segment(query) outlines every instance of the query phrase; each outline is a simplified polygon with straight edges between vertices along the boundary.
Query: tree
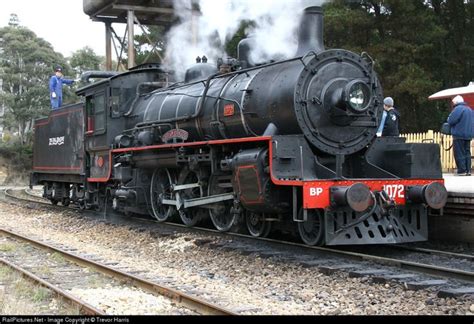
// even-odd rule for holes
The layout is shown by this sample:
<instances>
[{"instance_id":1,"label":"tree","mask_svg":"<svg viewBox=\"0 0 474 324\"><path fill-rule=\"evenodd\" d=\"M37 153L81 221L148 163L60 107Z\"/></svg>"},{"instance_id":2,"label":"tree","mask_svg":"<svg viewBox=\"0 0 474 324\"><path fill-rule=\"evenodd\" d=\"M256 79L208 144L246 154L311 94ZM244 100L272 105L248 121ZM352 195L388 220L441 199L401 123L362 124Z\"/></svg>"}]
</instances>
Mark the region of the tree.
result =
<instances>
[{"instance_id":1,"label":"tree","mask_svg":"<svg viewBox=\"0 0 474 324\"><path fill-rule=\"evenodd\" d=\"M22 144L27 143L29 134L32 130L34 119L47 113L50 107L48 84L54 65L60 64L67 73L68 66L61 54L55 53L51 45L42 39L37 37L33 32L26 28L18 25L11 25L0 29L0 50L2 54L0 58L0 77L3 81L3 91L0 96L0 105L5 106L5 126L16 131ZM67 92L64 93L66 100Z\"/></svg>"},{"instance_id":2,"label":"tree","mask_svg":"<svg viewBox=\"0 0 474 324\"><path fill-rule=\"evenodd\" d=\"M438 75L443 81L443 88L448 88L467 85L472 80L474 73L474 36L472 32L474 29L474 1L454 0L430 0L429 5L432 9L439 25L447 32L443 38L437 43L439 56L442 58L444 64L437 66Z\"/></svg>"},{"instance_id":3,"label":"tree","mask_svg":"<svg viewBox=\"0 0 474 324\"><path fill-rule=\"evenodd\" d=\"M247 37L248 37L247 32L250 28L255 27L255 22L250 20L243 20L240 25L239 28L233 36L226 41L225 48L227 54L232 57L237 57L238 55L238 46L239 42Z\"/></svg>"},{"instance_id":4,"label":"tree","mask_svg":"<svg viewBox=\"0 0 474 324\"><path fill-rule=\"evenodd\" d=\"M421 0L405 1L392 0L348 2L339 0L327 5L326 28L325 37L331 46L346 48L359 52L364 51L369 53L376 61L376 69L381 80L385 95L389 95L395 98L396 104L402 113L401 126L403 132L417 132L425 130L438 128L445 113L444 109L439 109L426 99L429 95L439 90L442 86L444 76L439 71L439 67L450 62L440 54L440 42L448 37L448 32L440 23L428 1Z\"/></svg>"},{"instance_id":5,"label":"tree","mask_svg":"<svg viewBox=\"0 0 474 324\"><path fill-rule=\"evenodd\" d=\"M87 46L75 52L74 52L69 61L71 66L76 73L76 77L79 77L83 72L88 71L93 71L100 70L100 66L103 59L99 56L94 53L94 50Z\"/></svg>"},{"instance_id":6,"label":"tree","mask_svg":"<svg viewBox=\"0 0 474 324\"><path fill-rule=\"evenodd\" d=\"M166 49L165 34L163 26L146 26L142 35L135 36L136 62L138 65L146 63L161 63Z\"/></svg>"}]
</instances>

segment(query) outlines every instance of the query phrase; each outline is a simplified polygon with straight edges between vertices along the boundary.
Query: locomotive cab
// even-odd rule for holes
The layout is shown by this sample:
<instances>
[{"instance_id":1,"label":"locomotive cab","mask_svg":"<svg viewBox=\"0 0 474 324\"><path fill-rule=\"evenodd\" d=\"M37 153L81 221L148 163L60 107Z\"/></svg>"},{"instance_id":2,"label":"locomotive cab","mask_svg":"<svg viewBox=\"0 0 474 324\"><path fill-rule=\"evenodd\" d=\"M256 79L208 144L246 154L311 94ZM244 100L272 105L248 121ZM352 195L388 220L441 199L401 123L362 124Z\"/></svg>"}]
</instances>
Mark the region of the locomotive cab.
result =
<instances>
[{"instance_id":1,"label":"locomotive cab","mask_svg":"<svg viewBox=\"0 0 474 324\"><path fill-rule=\"evenodd\" d=\"M137 67L129 72L115 75L83 87L77 91L77 95L84 97L85 119L85 146L87 165L87 177L89 185L93 188L107 182L110 178L112 170L110 148L116 137L122 134L130 123L129 119L133 119L133 103L144 93L168 86L168 74L157 66L149 64ZM96 194L89 204L99 206L104 203Z\"/></svg>"}]
</instances>

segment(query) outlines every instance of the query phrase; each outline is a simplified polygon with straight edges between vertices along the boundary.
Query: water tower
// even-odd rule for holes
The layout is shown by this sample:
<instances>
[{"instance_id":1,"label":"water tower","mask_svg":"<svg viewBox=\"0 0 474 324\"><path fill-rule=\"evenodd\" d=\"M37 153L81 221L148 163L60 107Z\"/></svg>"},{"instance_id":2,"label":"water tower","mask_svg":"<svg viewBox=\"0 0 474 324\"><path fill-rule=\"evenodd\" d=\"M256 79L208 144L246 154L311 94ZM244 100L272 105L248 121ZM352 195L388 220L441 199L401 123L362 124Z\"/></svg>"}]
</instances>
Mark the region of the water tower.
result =
<instances>
[{"instance_id":1,"label":"water tower","mask_svg":"<svg viewBox=\"0 0 474 324\"><path fill-rule=\"evenodd\" d=\"M114 43L117 60L120 61L126 42L128 36L128 44L133 44L135 35L134 28L136 24L141 28L144 34L146 34L143 25L147 26L156 25L169 29L176 20L173 4L173 0L83 0L83 10L92 20L105 23L106 64L106 70L112 70L112 42ZM112 27L112 23L123 23L128 24L123 39L119 38ZM135 54L133 46L128 46L128 67L131 68L135 66ZM116 39L119 44L115 44Z\"/></svg>"}]
</instances>

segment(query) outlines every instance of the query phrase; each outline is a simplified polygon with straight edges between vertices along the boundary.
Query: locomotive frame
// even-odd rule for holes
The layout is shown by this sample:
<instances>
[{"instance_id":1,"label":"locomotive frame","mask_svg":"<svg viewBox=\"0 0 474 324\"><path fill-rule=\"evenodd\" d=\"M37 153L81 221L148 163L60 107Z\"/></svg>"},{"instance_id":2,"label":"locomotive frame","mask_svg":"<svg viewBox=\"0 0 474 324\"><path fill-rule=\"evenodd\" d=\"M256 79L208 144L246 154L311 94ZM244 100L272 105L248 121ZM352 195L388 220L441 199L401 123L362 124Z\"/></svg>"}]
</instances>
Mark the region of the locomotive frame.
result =
<instances>
[{"instance_id":1,"label":"locomotive frame","mask_svg":"<svg viewBox=\"0 0 474 324\"><path fill-rule=\"evenodd\" d=\"M369 57L342 50L325 50L322 44L322 16L320 7L309 7L303 16L298 55L293 59L252 66L248 53L249 40L242 42L242 55L238 60L243 68L233 68L231 63L221 71L205 62L190 68L184 83L169 85L168 73L156 65L146 65L79 89L77 93L85 98L83 103L66 107L36 122L34 165L30 185L44 185L44 196L54 203L74 203L84 208L100 209L108 205L121 212L149 214L160 222L179 219L190 228L207 219L220 231L238 230L245 224L249 233L256 237L267 236L273 230L298 234L309 245L337 245L399 243L427 240L428 231L427 216L429 208L441 209L446 203L447 194L442 177L438 144L409 144L402 138L376 138L375 133L381 117L382 90Z\"/></svg>"}]
</instances>

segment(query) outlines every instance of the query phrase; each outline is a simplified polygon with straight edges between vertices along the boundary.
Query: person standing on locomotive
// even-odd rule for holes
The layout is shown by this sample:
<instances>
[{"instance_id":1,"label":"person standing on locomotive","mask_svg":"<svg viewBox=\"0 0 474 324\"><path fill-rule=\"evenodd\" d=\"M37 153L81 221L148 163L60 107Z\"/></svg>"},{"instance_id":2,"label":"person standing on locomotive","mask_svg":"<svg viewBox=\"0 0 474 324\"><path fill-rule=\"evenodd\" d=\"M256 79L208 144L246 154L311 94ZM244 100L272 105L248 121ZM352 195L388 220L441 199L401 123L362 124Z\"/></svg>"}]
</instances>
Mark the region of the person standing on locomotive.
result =
<instances>
[{"instance_id":1,"label":"person standing on locomotive","mask_svg":"<svg viewBox=\"0 0 474 324\"><path fill-rule=\"evenodd\" d=\"M55 70L55 74L50 78L49 87L51 104L53 110L58 109L62 106L62 90L63 84L71 85L76 81L63 78L62 69L60 66L56 66Z\"/></svg>"},{"instance_id":2,"label":"person standing on locomotive","mask_svg":"<svg viewBox=\"0 0 474 324\"><path fill-rule=\"evenodd\" d=\"M384 113L386 114L385 119L382 123L383 123L382 137L391 136L395 137L400 135L399 128L400 113L394 108L394 101L392 97L388 97L384 99Z\"/></svg>"},{"instance_id":3,"label":"person standing on locomotive","mask_svg":"<svg viewBox=\"0 0 474 324\"><path fill-rule=\"evenodd\" d=\"M456 96L452 101L454 109L447 119L451 127L451 133L453 137L453 147L455 160L457 168L457 175L462 175L471 176L471 153L470 151L471 141L474 136L474 111L464 102L464 98L461 96Z\"/></svg>"}]
</instances>

